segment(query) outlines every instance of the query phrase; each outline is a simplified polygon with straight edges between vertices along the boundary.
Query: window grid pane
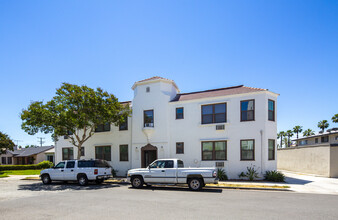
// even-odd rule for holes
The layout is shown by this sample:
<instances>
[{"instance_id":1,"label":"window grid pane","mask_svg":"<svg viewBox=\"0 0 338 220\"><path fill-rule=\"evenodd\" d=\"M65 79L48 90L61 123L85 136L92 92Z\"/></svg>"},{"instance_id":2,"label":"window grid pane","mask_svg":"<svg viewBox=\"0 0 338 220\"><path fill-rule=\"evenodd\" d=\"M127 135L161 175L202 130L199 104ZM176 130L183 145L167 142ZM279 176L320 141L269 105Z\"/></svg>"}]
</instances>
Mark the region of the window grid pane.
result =
<instances>
[{"instance_id":1,"label":"window grid pane","mask_svg":"<svg viewBox=\"0 0 338 220\"><path fill-rule=\"evenodd\" d=\"M202 124L221 123L227 122L226 121L226 103L219 103L221 104L216 104L206 105L202 106Z\"/></svg>"},{"instance_id":2,"label":"window grid pane","mask_svg":"<svg viewBox=\"0 0 338 220\"><path fill-rule=\"evenodd\" d=\"M202 142L202 160L226 160L227 158L227 142L225 141L213 141L211 142Z\"/></svg>"}]
</instances>

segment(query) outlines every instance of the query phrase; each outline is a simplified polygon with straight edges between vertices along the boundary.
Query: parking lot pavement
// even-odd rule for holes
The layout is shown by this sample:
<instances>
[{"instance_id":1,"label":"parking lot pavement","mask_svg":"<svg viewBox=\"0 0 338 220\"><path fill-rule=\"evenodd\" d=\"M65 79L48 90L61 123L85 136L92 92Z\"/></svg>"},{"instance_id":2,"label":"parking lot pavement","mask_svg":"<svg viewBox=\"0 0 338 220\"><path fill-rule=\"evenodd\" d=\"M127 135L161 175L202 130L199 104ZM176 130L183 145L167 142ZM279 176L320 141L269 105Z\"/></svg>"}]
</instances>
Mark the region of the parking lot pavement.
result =
<instances>
[{"instance_id":1,"label":"parking lot pavement","mask_svg":"<svg viewBox=\"0 0 338 220\"><path fill-rule=\"evenodd\" d=\"M108 183L97 185L92 184L82 188L75 183L70 184L56 183L49 185L44 185L39 181L28 181L11 178L0 179L0 219L84 219L159 219L251 219L338 219L338 211L336 205L338 201L338 195L324 195L287 192L244 190L206 189L199 192L192 192L186 187L148 187L139 190L131 188L127 185L123 185Z\"/></svg>"},{"instance_id":2,"label":"parking lot pavement","mask_svg":"<svg viewBox=\"0 0 338 220\"><path fill-rule=\"evenodd\" d=\"M286 177L285 180L288 186L290 186L290 189L297 192L304 193L308 193L329 194L338 195L338 178L331 178L321 177L310 175L295 173L286 171L282 171Z\"/></svg>"}]
</instances>

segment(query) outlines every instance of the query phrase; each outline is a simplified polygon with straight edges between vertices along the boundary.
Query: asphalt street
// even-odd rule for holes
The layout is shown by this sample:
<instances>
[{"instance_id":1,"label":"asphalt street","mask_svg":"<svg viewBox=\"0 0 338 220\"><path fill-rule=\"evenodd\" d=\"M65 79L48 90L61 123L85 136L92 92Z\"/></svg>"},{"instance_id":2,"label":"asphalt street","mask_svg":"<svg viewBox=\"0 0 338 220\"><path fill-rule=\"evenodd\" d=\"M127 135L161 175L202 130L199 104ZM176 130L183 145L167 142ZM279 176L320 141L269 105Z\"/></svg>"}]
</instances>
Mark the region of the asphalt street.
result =
<instances>
[{"instance_id":1,"label":"asphalt street","mask_svg":"<svg viewBox=\"0 0 338 220\"><path fill-rule=\"evenodd\" d=\"M207 189L197 192L193 192L184 187L156 187L140 189L133 189L128 185L106 184L81 187L76 184L70 184L54 183L50 185L44 185L37 181L29 181L5 178L0 180L0 219L272 219L338 219L338 195L309 194L290 192L264 191L249 190Z\"/></svg>"}]
</instances>

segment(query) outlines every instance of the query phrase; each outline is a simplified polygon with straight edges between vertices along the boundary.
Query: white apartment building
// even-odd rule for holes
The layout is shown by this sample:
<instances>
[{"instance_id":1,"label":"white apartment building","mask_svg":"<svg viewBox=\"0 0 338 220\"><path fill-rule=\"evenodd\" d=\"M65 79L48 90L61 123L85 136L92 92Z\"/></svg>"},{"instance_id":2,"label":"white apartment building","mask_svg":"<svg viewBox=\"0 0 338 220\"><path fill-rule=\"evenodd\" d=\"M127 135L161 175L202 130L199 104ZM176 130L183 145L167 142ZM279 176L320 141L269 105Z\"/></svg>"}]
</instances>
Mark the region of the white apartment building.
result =
<instances>
[{"instance_id":1,"label":"white apartment building","mask_svg":"<svg viewBox=\"0 0 338 220\"><path fill-rule=\"evenodd\" d=\"M128 169L141 167L145 167L155 159L166 158L179 158L185 162L185 166L196 167L222 167L230 178L236 179L240 173L253 165L259 173L263 174L268 170L276 170L277 166L276 159L276 138L277 131L276 112L277 94L266 89L262 89L240 86L187 93L181 93L174 81L160 77L154 77L133 83L134 96L133 101L124 103L131 105L132 115L125 124L118 127L108 124L98 127L95 134L84 145L81 159L106 159L121 176L125 176ZM77 152L66 138L60 137L56 144L55 150L56 162L76 158Z\"/></svg>"}]
</instances>

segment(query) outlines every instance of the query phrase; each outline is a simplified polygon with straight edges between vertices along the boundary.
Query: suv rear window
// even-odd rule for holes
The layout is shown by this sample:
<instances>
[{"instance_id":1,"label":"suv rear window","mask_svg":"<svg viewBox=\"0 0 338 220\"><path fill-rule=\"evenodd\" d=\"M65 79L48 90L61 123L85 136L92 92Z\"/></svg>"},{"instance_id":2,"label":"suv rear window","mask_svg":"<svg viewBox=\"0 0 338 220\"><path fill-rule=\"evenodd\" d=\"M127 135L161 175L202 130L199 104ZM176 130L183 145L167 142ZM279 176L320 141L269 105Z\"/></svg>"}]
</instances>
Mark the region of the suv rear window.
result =
<instances>
[{"instance_id":1,"label":"suv rear window","mask_svg":"<svg viewBox=\"0 0 338 220\"><path fill-rule=\"evenodd\" d=\"M102 160L80 160L82 161L78 161L78 166L79 168L94 167L110 167L110 166L106 161Z\"/></svg>"}]
</instances>

